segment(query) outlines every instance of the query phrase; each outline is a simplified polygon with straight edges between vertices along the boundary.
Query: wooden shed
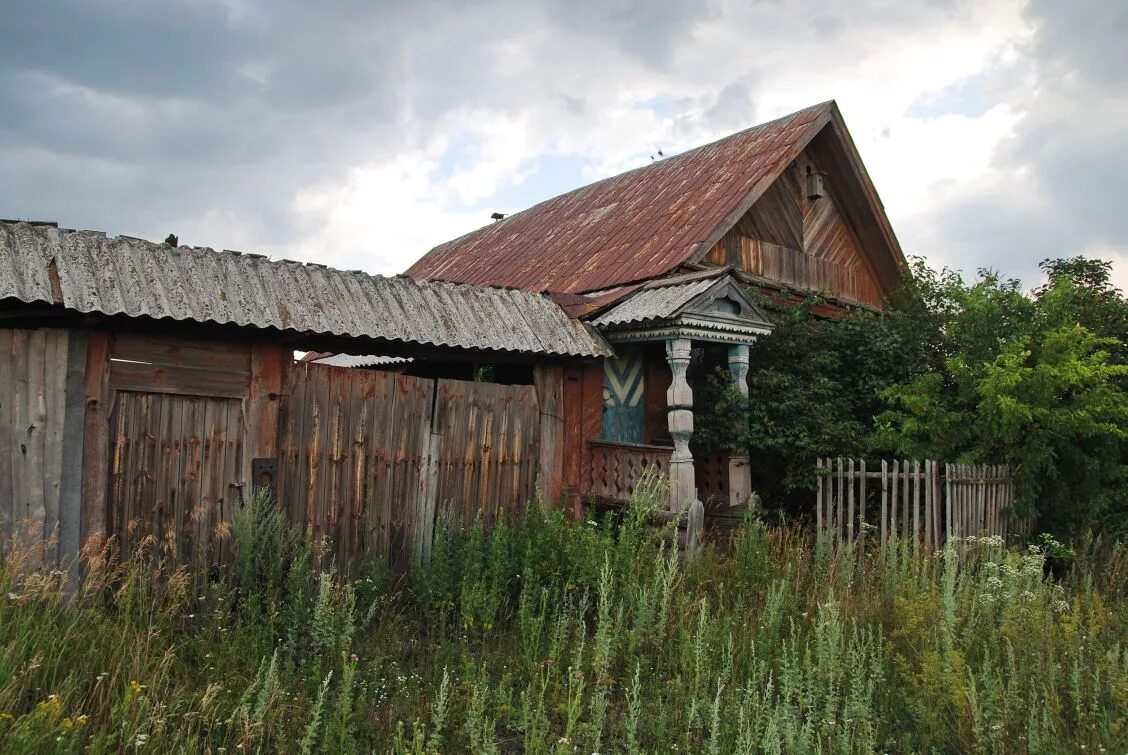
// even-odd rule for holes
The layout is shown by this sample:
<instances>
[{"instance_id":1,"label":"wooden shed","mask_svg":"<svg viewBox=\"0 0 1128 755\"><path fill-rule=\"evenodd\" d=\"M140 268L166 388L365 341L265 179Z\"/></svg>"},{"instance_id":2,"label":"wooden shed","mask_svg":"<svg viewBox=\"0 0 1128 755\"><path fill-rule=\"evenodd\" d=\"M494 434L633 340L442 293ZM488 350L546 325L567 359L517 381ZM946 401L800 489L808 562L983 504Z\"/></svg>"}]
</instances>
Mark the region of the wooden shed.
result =
<instances>
[{"instance_id":1,"label":"wooden shed","mask_svg":"<svg viewBox=\"0 0 1128 755\"><path fill-rule=\"evenodd\" d=\"M12 536L29 522L38 536L55 539L55 556L71 563L85 539L100 532L116 536L127 546L150 535L183 561L222 557L231 516L257 486L270 488L295 522L332 540L341 560L376 554L398 568L427 554L436 510L447 505L468 520L527 504L538 480L551 497L560 495L563 370L613 353L593 327L571 318L548 296L522 291L374 276L226 251L182 247L24 223L0 223L0 535ZM371 353L410 359L432 370L425 376L293 362L294 349ZM528 378L499 384L452 379L459 366L486 361Z\"/></svg>"}]
</instances>

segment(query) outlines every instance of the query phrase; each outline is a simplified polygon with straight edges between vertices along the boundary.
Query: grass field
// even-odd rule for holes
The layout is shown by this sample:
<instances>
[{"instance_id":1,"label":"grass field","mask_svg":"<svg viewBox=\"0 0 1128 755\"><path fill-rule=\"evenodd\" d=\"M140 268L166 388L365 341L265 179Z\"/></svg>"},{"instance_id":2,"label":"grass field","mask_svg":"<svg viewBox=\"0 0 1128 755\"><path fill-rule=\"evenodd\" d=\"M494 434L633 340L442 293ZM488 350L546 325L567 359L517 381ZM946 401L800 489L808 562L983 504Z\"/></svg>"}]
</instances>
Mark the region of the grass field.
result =
<instances>
[{"instance_id":1,"label":"grass field","mask_svg":"<svg viewBox=\"0 0 1128 755\"><path fill-rule=\"evenodd\" d=\"M663 544L666 535L641 524L661 492L655 490L639 495L620 526L566 522L561 514L531 511L520 521L485 532L440 526L430 569L397 583L380 568L359 568L346 580L263 502L242 512L231 530L238 558L223 573L195 574L163 564L158 542L120 564L98 543L87 544L87 579L76 593L60 574L35 568L36 547L8 547L0 572L0 734L5 752L696 752L1127 752L1128 733L1128 551L1116 544L1087 541L1070 554L1053 544L1057 577L1049 576L1044 549L1009 551L993 540L964 541L920 559L897 547L836 553L798 528L768 528L751 520L729 543L686 563Z\"/></svg>"}]
</instances>

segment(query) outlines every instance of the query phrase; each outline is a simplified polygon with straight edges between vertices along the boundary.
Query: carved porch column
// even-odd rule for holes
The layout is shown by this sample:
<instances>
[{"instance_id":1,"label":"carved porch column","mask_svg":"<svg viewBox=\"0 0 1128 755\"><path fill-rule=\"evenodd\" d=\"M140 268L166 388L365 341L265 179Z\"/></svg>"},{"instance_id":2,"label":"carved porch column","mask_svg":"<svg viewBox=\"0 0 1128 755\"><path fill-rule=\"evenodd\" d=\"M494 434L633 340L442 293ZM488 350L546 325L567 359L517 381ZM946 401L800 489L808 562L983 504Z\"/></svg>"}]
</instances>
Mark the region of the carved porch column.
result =
<instances>
[{"instance_id":1,"label":"carved porch column","mask_svg":"<svg viewBox=\"0 0 1128 755\"><path fill-rule=\"evenodd\" d=\"M747 399L749 393L747 378L749 371L749 345L745 344L729 345L728 354L729 370L741 394Z\"/></svg>"},{"instance_id":2,"label":"carved porch column","mask_svg":"<svg viewBox=\"0 0 1128 755\"><path fill-rule=\"evenodd\" d=\"M752 497L750 459L746 454L729 456L729 480L730 506L737 507L750 505ZM729 345L728 362L730 371L740 393L747 399L749 394L747 378L749 370L749 345L745 344Z\"/></svg>"},{"instance_id":3,"label":"carved porch column","mask_svg":"<svg viewBox=\"0 0 1128 755\"><path fill-rule=\"evenodd\" d=\"M668 426L674 446L670 464L671 497L670 504L671 511L680 511L688 504L696 500L696 490L692 455L689 445L693 430L693 415L692 411L693 397L692 390L687 381L687 374L691 353L691 343L689 339L673 339L666 342L667 360L672 373L672 382L667 392Z\"/></svg>"}]
</instances>

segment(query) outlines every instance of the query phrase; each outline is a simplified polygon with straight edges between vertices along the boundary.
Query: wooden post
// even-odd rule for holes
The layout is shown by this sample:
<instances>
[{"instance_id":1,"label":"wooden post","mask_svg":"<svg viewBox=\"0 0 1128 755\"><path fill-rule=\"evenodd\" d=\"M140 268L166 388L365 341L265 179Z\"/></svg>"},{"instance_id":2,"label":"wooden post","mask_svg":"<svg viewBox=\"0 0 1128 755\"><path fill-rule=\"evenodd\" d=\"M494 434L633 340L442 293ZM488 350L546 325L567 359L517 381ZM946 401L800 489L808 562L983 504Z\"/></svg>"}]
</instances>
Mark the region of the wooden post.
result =
<instances>
[{"instance_id":1,"label":"wooden post","mask_svg":"<svg viewBox=\"0 0 1128 755\"><path fill-rule=\"evenodd\" d=\"M887 540L888 514L888 461L883 459L881 463L881 517L881 523L880 540L882 549L886 548Z\"/></svg>"},{"instance_id":2,"label":"wooden post","mask_svg":"<svg viewBox=\"0 0 1128 755\"><path fill-rule=\"evenodd\" d=\"M539 438L540 444L538 472L540 488L544 498L542 505L553 508L561 502L564 472L564 407L563 402L564 380L564 368L557 366L538 366L534 368L534 379L540 416Z\"/></svg>"},{"instance_id":3,"label":"wooden post","mask_svg":"<svg viewBox=\"0 0 1128 755\"><path fill-rule=\"evenodd\" d=\"M899 460L893 459L893 465L891 485L890 508L890 519L889 534L890 538L898 536L897 521L898 503L899 499L898 495L899 481Z\"/></svg>"},{"instance_id":4,"label":"wooden post","mask_svg":"<svg viewBox=\"0 0 1128 755\"><path fill-rule=\"evenodd\" d=\"M900 525L902 541L908 544L910 535L909 530L909 523L911 519L910 512L910 505L911 479L910 464L908 460L902 460L902 490L901 513L901 520Z\"/></svg>"},{"instance_id":5,"label":"wooden post","mask_svg":"<svg viewBox=\"0 0 1128 755\"><path fill-rule=\"evenodd\" d=\"M84 542L89 537L106 533L106 503L108 480L108 463L109 423L112 410L112 394L109 384L110 333L103 331L89 332L85 376L85 410L82 463L82 507L80 521L80 540Z\"/></svg>"},{"instance_id":6,"label":"wooden post","mask_svg":"<svg viewBox=\"0 0 1128 755\"><path fill-rule=\"evenodd\" d=\"M845 491L844 478L844 465L842 457L836 457L837 484L836 506L837 514L837 541L840 546L843 542L844 528L844 495Z\"/></svg>"},{"instance_id":7,"label":"wooden post","mask_svg":"<svg viewBox=\"0 0 1128 755\"><path fill-rule=\"evenodd\" d=\"M932 482L934 507L933 520L934 546L938 548L942 545L943 516L940 482L939 462L935 460L932 461L933 471Z\"/></svg>"},{"instance_id":8,"label":"wooden post","mask_svg":"<svg viewBox=\"0 0 1128 755\"><path fill-rule=\"evenodd\" d=\"M818 458L816 466L817 470L816 511L816 531L821 537L823 529L823 492L825 480L823 462L822 458Z\"/></svg>"},{"instance_id":9,"label":"wooden post","mask_svg":"<svg viewBox=\"0 0 1128 755\"><path fill-rule=\"evenodd\" d=\"M728 354L728 365L735 384L743 397L747 398L749 394L747 379L749 371L749 345L745 344L729 345Z\"/></svg>"},{"instance_id":10,"label":"wooden post","mask_svg":"<svg viewBox=\"0 0 1128 755\"><path fill-rule=\"evenodd\" d=\"M944 503L945 527L944 538L945 542L954 536L953 529L952 506L951 464L945 462L945 498Z\"/></svg>"},{"instance_id":11,"label":"wooden post","mask_svg":"<svg viewBox=\"0 0 1128 755\"><path fill-rule=\"evenodd\" d=\"M704 508L702 502L695 499L688 509L686 521L686 554L692 557L701 550L704 518Z\"/></svg>"},{"instance_id":12,"label":"wooden post","mask_svg":"<svg viewBox=\"0 0 1128 755\"><path fill-rule=\"evenodd\" d=\"M913 514L912 531L914 552L919 552L920 540L921 489L921 466L919 460L914 460L913 465L913 478L914 482L913 499Z\"/></svg>"},{"instance_id":13,"label":"wooden post","mask_svg":"<svg viewBox=\"0 0 1128 755\"><path fill-rule=\"evenodd\" d=\"M853 542L855 531L855 498L854 494L855 482L855 469L854 458L849 458L848 463L849 467L847 496L848 500L847 529L847 542Z\"/></svg>"},{"instance_id":14,"label":"wooden post","mask_svg":"<svg viewBox=\"0 0 1128 755\"><path fill-rule=\"evenodd\" d=\"M866 470L866 463L863 458L860 462L860 481L859 504L859 539L864 543L865 536L866 514L866 505L867 501L866 490L867 477Z\"/></svg>"},{"instance_id":15,"label":"wooden post","mask_svg":"<svg viewBox=\"0 0 1128 755\"><path fill-rule=\"evenodd\" d=\"M693 394L686 377L691 355L691 343L689 339L673 339L666 342L667 359L672 375L672 381L667 393L667 411L668 427L674 446L670 462L671 500L670 511L680 511L697 499L692 455L689 445L693 430Z\"/></svg>"}]
</instances>

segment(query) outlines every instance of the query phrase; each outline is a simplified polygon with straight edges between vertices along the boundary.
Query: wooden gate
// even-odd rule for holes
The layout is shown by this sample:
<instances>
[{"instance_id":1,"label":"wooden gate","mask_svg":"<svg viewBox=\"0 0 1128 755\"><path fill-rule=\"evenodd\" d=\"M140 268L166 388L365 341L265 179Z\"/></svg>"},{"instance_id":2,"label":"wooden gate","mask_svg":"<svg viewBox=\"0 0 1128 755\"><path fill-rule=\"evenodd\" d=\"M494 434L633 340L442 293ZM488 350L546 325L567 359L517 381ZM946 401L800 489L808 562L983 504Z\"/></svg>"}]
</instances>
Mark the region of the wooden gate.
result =
<instances>
[{"instance_id":1,"label":"wooden gate","mask_svg":"<svg viewBox=\"0 0 1128 755\"><path fill-rule=\"evenodd\" d=\"M278 498L292 521L304 527L314 537L328 536L342 565L362 554L383 557L394 567L408 564L418 525L416 519L424 477L423 470L429 432L433 381L390 373L302 363L292 367L280 415Z\"/></svg>"},{"instance_id":2,"label":"wooden gate","mask_svg":"<svg viewBox=\"0 0 1128 755\"><path fill-rule=\"evenodd\" d=\"M144 538L151 535L163 552L201 572L207 558L216 564L228 556L230 517L248 494L244 402L248 395L251 372L251 347L249 342L199 341L122 334L113 336L109 347L108 380L110 402L106 523L108 533L117 537L124 552L132 549Z\"/></svg>"},{"instance_id":3,"label":"wooden gate","mask_svg":"<svg viewBox=\"0 0 1128 755\"><path fill-rule=\"evenodd\" d=\"M540 416L534 387L419 378L389 373L304 363L293 367L283 394L278 451L278 498L291 518L316 536L328 536L342 566L364 557L381 559L394 569L405 570L414 559L428 559L436 512L440 505L452 507L467 524L480 512L487 523L495 521L500 510L518 508L533 497L539 461Z\"/></svg>"},{"instance_id":4,"label":"wooden gate","mask_svg":"<svg viewBox=\"0 0 1128 755\"><path fill-rule=\"evenodd\" d=\"M233 509L243 501L244 432L242 404L238 399L118 390L112 414L111 427L109 494L109 532L119 538L124 553L134 548L146 535L154 537L159 548L179 561L199 567L208 553L215 563L226 556L228 548L228 529Z\"/></svg>"},{"instance_id":5,"label":"wooden gate","mask_svg":"<svg viewBox=\"0 0 1128 755\"><path fill-rule=\"evenodd\" d=\"M534 386L504 385L439 379L437 386L436 408L433 432L437 435L435 496L439 505L459 514L463 523L468 526L479 513L487 524L495 522L500 511L518 507L533 499L539 462L540 416Z\"/></svg>"}]
</instances>

